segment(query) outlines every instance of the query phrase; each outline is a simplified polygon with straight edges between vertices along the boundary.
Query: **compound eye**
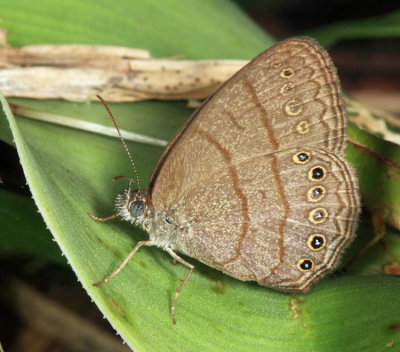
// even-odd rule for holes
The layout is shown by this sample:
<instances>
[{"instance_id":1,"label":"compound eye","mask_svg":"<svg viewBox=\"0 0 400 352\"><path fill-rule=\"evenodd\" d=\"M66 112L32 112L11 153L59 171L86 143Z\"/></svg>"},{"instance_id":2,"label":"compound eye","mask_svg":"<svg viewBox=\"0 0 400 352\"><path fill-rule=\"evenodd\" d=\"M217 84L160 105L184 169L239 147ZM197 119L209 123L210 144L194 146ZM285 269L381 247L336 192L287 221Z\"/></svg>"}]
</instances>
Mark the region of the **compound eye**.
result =
<instances>
[{"instance_id":1,"label":"compound eye","mask_svg":"<svg viewBox=\"0 0 400 352\"><path fill-rule=\"evenodd\" d=\"M145 202L141 200L139 200L132 202L130 205L130 212L133 217L139 217L142 215L143 215L145 207Z\"/></svg>"}]
</instances>

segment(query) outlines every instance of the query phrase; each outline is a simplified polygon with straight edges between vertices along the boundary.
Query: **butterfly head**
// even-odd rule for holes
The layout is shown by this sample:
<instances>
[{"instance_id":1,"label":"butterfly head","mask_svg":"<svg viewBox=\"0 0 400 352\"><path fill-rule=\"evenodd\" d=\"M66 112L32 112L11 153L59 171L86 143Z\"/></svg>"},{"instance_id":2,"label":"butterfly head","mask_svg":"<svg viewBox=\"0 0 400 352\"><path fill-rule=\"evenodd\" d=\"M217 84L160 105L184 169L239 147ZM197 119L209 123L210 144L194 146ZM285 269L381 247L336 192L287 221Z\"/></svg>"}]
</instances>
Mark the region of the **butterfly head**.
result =
<instances>
[{"instance_id":1,"label":"butterfly head","mask_svg":"<svg viewBox=\"0 0 400 352\"><path fill-rule=\"evenodd\" d=\"M137 190L131 190L129 186L128 188L119 193L116 199L115 207L119 216L124 220L129 221L132 223L137 223L141 224L144 220L150 213L150 205L149 198L144 195L141 191Z\"/></svg>"}]
</instances>

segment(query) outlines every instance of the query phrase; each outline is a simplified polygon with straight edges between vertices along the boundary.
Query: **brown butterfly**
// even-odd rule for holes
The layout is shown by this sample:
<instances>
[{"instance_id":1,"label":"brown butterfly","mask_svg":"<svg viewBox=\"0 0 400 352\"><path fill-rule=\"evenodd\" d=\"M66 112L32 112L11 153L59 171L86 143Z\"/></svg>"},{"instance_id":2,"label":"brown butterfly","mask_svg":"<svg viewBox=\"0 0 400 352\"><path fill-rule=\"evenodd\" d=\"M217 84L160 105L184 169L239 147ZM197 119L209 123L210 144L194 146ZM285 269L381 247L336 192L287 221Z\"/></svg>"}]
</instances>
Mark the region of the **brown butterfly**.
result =
<instances>
[{"instance_id":1,"label":"brown butterfly","mask_svg":"<svg viewBox=\"0 0 400 352\"><path fill-rule=\"evenodd\" d=\"M92 217L100 222L119 217L145 229L149 234L150 240L139 242L120 266L97 286L103 284L120 271L141 246L157 246L167 251L174 259L191 269L176 291L171 308L171 317L175 324L175 308L177 297L190 278L194 266L179 256L178 252L194 258L237 279L257 281L260 285L287 292L306 292L311 285L336 267L343 252L353 239L360 207L357 179L353 169L343 156L346 139L347 115L341 96L339 80L334 66L326 51L310 38L300 37L281 42L259 55L237 73L199 107L166 148L153 172L148 192L141 190L138 179L138 189L132 189L132 179L128 188L119 194L116 201L117 214L107 218Z\"/></svg>"}]
</instances>

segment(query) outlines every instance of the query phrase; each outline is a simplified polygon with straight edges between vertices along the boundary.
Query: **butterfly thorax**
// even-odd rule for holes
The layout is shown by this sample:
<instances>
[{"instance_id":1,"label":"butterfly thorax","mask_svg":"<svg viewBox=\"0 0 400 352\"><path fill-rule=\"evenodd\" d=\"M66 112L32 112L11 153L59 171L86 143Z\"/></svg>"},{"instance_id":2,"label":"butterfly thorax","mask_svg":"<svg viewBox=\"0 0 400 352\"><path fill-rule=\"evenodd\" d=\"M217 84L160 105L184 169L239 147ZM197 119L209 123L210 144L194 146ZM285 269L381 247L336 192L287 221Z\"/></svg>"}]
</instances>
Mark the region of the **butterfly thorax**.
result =
<instances>
[{"instance_id":1,"label":"butterfly thorax","mask_svg":"<svg viewBox=\"0 0 400 352\"><path fill-rule=\"evenodd\" d=\"M179 229L177 225L167 216L164 214L159 214L155 209L152 204L149 196L137 190L132 191L128 188L119 193L116 199L115 206L117 213L122 219L142 228L149 234L150 240L154 241L156 245L164 249L168 247L175 249L174 243Z\"/></svg>"}]
</instances>

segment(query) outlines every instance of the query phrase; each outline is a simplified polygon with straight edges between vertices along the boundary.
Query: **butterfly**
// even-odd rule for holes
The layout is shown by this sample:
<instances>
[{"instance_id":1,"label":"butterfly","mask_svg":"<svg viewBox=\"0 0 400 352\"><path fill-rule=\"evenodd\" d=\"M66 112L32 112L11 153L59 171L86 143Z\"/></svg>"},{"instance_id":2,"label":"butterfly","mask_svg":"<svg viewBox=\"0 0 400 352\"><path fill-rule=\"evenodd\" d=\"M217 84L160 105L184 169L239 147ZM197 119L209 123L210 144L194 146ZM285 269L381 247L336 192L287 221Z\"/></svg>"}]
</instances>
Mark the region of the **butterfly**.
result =
<instances>
[{"instance_id":1,"label":"butterfly","mask_svg":"<svg viewBox=\"0 0 400 352\"><path fill-rule=\"evenodd\" d=\"M315 40L305 37L298 37L281 42L262 53L241 69L199 107L167 146L154 170L147 191L142 190L132 158L124 141L120 136L136 173L136 181L131 179L128 187L116 197L116 214L105 219L91 215L95 220L104 221L118 217L144 229L149 235L149 240L139 242L120 266L106 278L95 285L100 286L119 272L141 246L156 246L166 251L176 260L190 269L185 279L177 289L171 307L171 317L175 324L175 302L194 270L194 265L181 257L181 253L242 281L250 280L279 291L290 292L306 292L312 284L336 268L342 253L354 238L360 206L358 183L353 167L346 161L344 151L346 140L347 117L336 70L328 54Z\"/></svg>"}]
</instances>

